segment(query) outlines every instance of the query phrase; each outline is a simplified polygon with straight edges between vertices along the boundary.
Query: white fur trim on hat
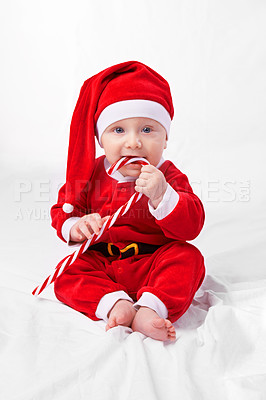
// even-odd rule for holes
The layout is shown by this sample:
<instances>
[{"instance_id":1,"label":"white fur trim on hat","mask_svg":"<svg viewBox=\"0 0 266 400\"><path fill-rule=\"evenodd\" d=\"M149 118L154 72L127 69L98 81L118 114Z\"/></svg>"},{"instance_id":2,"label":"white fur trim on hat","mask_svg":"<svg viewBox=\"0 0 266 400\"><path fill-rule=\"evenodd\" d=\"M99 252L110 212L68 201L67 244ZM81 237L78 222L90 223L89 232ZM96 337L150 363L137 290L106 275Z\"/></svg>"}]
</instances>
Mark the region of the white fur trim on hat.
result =
<instances>
[{"instance_id":1,"label":"white fur trim on hat","mask_svg":"<svg viewBox=\"0 0 266 400\"><path fill-rule=\"evenodd\" d=\"M120 120L128 118L139 117L143 117L153 119L160 123L166 130L167 138L169 137L169 133L171 121L171 118L167 110L160 103L153 101L147 100L135 99L133 100L126 100L113 103L106 107L101 113L97 121L96 126L98 140L101 146L101 138L102 134L107 127L113 123Z\"/></svg>"}]
</instances>

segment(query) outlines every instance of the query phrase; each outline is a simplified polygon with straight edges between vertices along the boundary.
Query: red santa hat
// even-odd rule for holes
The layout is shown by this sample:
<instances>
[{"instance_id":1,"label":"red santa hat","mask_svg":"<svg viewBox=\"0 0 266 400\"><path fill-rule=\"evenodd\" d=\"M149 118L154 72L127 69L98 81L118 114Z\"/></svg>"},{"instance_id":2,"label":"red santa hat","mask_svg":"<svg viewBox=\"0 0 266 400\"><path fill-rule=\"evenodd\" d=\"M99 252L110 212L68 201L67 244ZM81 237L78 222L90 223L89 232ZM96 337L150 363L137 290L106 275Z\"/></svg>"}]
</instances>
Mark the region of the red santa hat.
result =
<instances>
[{"instance_id":1,"label":"red santa hat","mask_svg":"<svg viewBox=\"0 0 266 400\"><path fill-rule=\"evenodd\" d=\"M168 82L154 70L142 63L135 61L128 61L110 67L93 76L84 82L71 120L68 154L65 193L65 203L62 208L64 212L71 213L78 197L90 178L94 168L95 160L95 135L101 146L101 135L109 125L119 120L134 117L146 117L158 121L166 130L168 138L171 121L174 113L170 90ZM79 185L74 184L78 181ZM79 193L76 192L79 187Z\"/></svg>"}]
</instances>

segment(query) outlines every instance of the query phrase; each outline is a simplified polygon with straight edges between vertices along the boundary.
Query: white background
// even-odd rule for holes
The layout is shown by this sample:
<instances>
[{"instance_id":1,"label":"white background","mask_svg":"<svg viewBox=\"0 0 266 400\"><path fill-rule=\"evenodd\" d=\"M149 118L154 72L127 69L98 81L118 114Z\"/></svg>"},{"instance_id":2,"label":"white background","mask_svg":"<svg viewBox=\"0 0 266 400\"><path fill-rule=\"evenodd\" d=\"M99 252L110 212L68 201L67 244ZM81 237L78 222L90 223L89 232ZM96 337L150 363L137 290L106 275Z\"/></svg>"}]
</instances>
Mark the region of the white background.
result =
<instances>
[{"instance_id":1,"label":"white background","mask_svg":"<svg viewBox=\"0 0 266 400\"><path fill-rule=\"evenodd\" d=\"M265 75L266 63L265 40L265 2L257 0L151 1L81 1L58 0L36 1L32 0L14 1L4 3L0 17L1 43L1 90L0 94L1 126L1 242L5 251L1 267L31 278L33 282L47 275L64 254L70 253L50 226L49 208L56 202L57 188L64 182L70 121L82 82L110 65L129 60L138 60L150 66L167 79L171 87L175 110L168 147L164 154L165 158L170 158L189 178L195 191L203 200L206 212L206 222L202 232L195 242L205 256L208 271L232 277L233 264L242 263L243 276L264 275L264 260L258 257L257 248L261 249L266 236L265 153ZM219 264L219 254L228 252L233 263Z\"/></svg>"}]
</instances>

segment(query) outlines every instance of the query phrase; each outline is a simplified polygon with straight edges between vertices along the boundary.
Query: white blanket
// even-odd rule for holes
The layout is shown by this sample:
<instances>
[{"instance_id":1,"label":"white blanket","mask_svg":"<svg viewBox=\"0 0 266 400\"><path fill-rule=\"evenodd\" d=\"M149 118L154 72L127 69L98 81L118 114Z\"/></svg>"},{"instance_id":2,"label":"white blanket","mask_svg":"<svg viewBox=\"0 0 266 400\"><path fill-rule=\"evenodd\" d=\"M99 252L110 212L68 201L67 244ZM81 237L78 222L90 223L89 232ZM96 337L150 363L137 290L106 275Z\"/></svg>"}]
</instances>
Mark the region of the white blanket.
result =
<instances>
[{"instance_id":1,"label":"white blanket","mask_svg":"<svg viewBox=\"0 0 266 400\"><path fill-rule=\"evenodd\" d=\"M0 338L1 358L0 371L1 381L0 386L1 400L60 400L99 399L103 400L124 399L154 399L169 400L175 399L260 400L266 397L266 279L234 283L208 275L186 314L176 323L177 339L174 343L157 341L124 327L117 327L105 332L105 323L101 321L95 322L57 301L53 295L51 287L42 298L35 299L29 291L34 285L32 281L6 272L5 284L0 287ZM226 256L221 256L220 261L226 263Z\"/></svg>"}]
</instances>

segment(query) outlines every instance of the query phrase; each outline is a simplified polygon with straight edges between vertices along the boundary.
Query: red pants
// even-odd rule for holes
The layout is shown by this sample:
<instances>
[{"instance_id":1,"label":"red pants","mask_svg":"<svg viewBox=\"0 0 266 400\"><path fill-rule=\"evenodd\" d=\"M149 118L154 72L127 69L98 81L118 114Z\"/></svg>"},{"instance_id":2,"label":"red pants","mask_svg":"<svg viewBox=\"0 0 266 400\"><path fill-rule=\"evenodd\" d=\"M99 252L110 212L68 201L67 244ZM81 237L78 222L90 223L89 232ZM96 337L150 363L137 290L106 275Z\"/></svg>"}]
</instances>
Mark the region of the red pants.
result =
<instances>
[{"instance_id":1,"label":"red pants","mask_svg":"<svg viewBox=\"0 0 266 400\"><path fill-rule=\"evenodd\" d=\"M202 283L205 273L204 260L199 250L194 246L188 243L173 241L159 248L152 254L139 255L120 260L117 256L105 257L99 252L92 250L88 250L83 254L62 274L55 280L55 296L61 301L76 310L83 313L93 320L98 320L95 314L98 303L105 294L121 290L125 291L134 301L139 300L143 292L151 292L163 302L168 310L168 318L172 323L183 315L190 305L196 292Z\"/></svg>"}]
</instances>

